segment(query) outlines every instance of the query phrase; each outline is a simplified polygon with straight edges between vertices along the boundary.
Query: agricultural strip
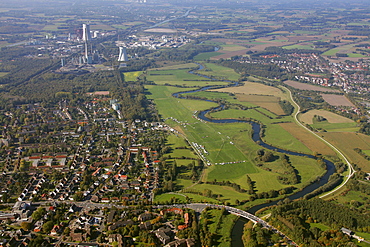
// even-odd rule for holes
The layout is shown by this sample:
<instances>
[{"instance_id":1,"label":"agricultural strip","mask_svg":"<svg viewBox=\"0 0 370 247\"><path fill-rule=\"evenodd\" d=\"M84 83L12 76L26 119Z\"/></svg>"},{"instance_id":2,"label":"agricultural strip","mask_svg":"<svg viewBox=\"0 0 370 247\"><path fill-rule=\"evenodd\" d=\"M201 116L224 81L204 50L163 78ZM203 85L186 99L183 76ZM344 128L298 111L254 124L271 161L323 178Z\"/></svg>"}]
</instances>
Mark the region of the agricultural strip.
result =
<instances>
[{"instance_id":1,"label":"agricultural strip","mask_svg":"<svg viewBox=\"0 0 370 247\"><path fill-rule=\"evenodd\" d=\"M323 155L332 156L336 156L336 153L328 146L313 135L294 123L280 123L279 125L300 141L303 144L310 149L312 153L315 152L319 153Z\"/></svg>"},{"instance_id":2,"label":"agricultural strip","mask_svg":"<svg viewBox=\"0 0 370 247\"><path fill-rule=\"evenodd\" d=\"M348 100L344 95L326 94L321 94L321 95L325 101L331 105L336 106L345 106L354 107L353 103Z\"/></svg>"},{"instance_id":3,"label":"agricultural strip","mask_svg":"<svg viewBox=\"0 0 370 247\"><path fill-rule=\"evenodd\" d=\"M234 69L229 68L217 65L217 64L210 63L206 63L204 64L205 68L204 70L197 71L197 73L208 76L213 77L229 80L236 81L240 78L240 75L234 71ZM199 76L198 79L200 78Z\"/></svg>"},{"instance_id":4,"label":"agricultural strip","mask_svg":"<svg viewBox=\"0 0 370 247\"><path fill-rule=\"evenodd\" d=\"M299 140L288 131L283 128L280 124L275 124L273 125L267 125L266 132L265 130L265 135L263 138L266 142L272 145L283 148L288 150L300 152L310 154L313 152ZM289 123L291 124L295 126L297 126L293 123Z\"/></svg>"},{"instance_id":5,"label":"agricultural strip","mask_svg":"<svg viewBox=\"0 0 370 247\"><path fill-rule=\"evenodd\" d=\"M326 88L310 84L306 83L303 83L295 81L287 80L289 81L284 81L285 84L294 88L302 90L310 90L314 91L329 92L339 92L338 90L330 89L331 88Z\"/></svg>"},{"instance_id":6,"label":"agricultural strip","mask_svg":"<svg viewBox=\"0 0 370 247\"><path fill-rule=\"evenodd\" d=\"M211 90L214 91L232 93L237 94L235 93L243 94L247 94L266 95L270 95L274 96L288 99L288 95L283 93L279 88L274 87L262 84L263 83L258 83L254 82L244 81L244 85L243 85L236 87L230 87L219 89Z\"/></svg>"},{"instance_id":7,"label":"agricultural strip","mask_svg":"<svg viewBox=\"0 0 370 247\"><path fill-rule=\"evenodd\" d=\"M362 170L366 172L370 172L370 165L368 160L367 160L355 151L354 150L355 148L359 148L363 150L370 150L370 137L363 134L358 133L346 132L323 132L319 134L325 137L324 138L337 147L346 155L351 162L359 166Z\"/></svg>"},{"instance_id":8,"label":"agricultural strip","mask_svg":"<svg viewBox=\"0 0 370 247\"><path fill-rule=\"evenodd\" d=\"M316 110L311 110L299 116L300 121L309 124L313 124L313 121L314 115L322 116L330 123L354 123L354 121L350 119L331 112L329 111L324 110L320 110L314 109Z\"/></svg>"},{"instance_id":9,"label":"agricultural strip","mask_svg":"<svg viewBox=\"0 0 370 247\"><path fill-rule=\"evenodd\" d=\"M278 115L284 115L284 112L280 106L279 102L280 98L274 96L268 95L254 95L236 94L238 100L242 102L249 102L256 105L264 108Z\"/></svg>"}]
</instances>

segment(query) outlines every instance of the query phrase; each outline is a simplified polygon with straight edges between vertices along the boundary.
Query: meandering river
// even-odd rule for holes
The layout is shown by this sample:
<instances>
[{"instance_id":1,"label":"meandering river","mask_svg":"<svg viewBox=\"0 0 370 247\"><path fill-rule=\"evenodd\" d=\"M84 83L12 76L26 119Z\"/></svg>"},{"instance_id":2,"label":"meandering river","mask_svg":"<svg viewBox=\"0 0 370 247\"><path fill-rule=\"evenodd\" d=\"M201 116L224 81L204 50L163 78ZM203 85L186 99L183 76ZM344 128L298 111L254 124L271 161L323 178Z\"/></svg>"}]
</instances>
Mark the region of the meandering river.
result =
<instances>
[{"instance_id":1,"label":"meandering river","mask_svg":"<svg viewBox=\"0 0 370 247\"><path fill-rule=\"evenodd\" d=\"M313 159L316 159L316 157L312 155L295 152L282 149L263 142L261 138L261 128L260 124L255 122L237 119L212 119L207 117L206 114L213 109L223 109L224 105L220 104L218 107L202 111L198 113L198 117L203 120L208 122L217 123L244 123L251 124L252 128L252 137L253 141L264 148L277 152L285 154L305 157ZM311 184L299 191L287 197L292 200L300 198L324 185L329 182L329 178L335 171L335 167L333 163L328 160L324 159L324 161L326 164L326 173L316 182ZM241 239L243 231L242 227L244 226L245 220L240 218L235 224L232 233L232 246L243 246ZM174 97L183 98L181 95L217 88L221 88L234 86L234 87L239 85L239 83L234 81L224 80L216 80L222 82L227 82L230 84L226 86L209 86L203 87L199 89L180 92L173 94ZM251 208L247 211L253 214L260 209L269 206L276 205L280 200L270 202L258 205ZM189 73L200 76L205 78L214 80L214 79L204 75L199 74L194 71L189 71ZM197 65L199 66L198 71L205 68L200 64ZM211 100L205 100L212 102L218 103Z\"/></svg>"}]
</instances>

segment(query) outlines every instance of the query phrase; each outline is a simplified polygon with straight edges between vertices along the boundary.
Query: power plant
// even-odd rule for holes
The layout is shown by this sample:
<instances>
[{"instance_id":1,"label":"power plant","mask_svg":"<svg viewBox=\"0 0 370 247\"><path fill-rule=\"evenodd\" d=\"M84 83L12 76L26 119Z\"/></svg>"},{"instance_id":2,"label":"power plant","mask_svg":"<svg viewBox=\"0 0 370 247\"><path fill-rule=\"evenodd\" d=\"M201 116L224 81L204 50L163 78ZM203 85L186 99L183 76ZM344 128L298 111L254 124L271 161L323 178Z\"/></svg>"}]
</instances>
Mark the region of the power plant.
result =
<instances>
[{"instance_id":1,"label":"power plant","mask_svg":"<svg viewBox=\"0 0 370 247\"><path fill-rule=\"evenodd\" d=\"M124 62L128 61L127 49L124 47L119 47L119 54L118 61L120 62Z\"/></svg>"},{"instance_id":2,"label":"power plant","mask_svg":"<svg viewBox=\"0 0 370 247\"><path fill-rule=\"evenodd\" d=\"M82 40L86 42L86 41L90 41L91 40L90 25L88 24L83 24L82 33L83 31L82 36Z\"/></svg>"}]
</instances>

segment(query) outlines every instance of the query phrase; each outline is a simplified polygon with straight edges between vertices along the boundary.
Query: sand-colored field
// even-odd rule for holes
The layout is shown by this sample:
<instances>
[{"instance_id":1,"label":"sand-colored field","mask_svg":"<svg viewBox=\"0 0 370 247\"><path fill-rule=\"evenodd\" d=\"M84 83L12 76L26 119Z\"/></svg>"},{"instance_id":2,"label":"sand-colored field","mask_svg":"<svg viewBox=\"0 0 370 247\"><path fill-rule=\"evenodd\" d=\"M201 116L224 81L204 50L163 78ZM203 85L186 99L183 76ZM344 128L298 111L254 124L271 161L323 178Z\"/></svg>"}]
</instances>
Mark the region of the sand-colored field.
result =
<instances>
[{"instance_id":1,"label":"sand-colored field","mask_svg":"<svg viewBox=\"0 0 370 247\"><path fill-rule=\"evenodd\" d=\"M288 80L283 82L285 83L285 84L292 87L297 88L295 89L306 90L318 91L325 92L339 92L339 91L334 89L328 88L326 88L310 84L306 83L303 83L295 81Z\"/></svg>"},{"instance_id":2,"label":"sand-colored field","mask_svg":"<svg viewBox=\"0 0 370 247\"><path fill-rule=\"evenodd\" d=\"M370 137L363 134L350 132L324 132L326 133L319 133L324 136L324 138L337 147L343 152L350 161L350 162L354 163L361 168L364 172L370 172L370 162L363 157L354 150L355 148L359 148L363 150L370 150Z\"/></svg>"},{"instance_id":3,"label":"sand-colored field","mask_svg":"<svg viewBox=\"0 0 370 247\"><path fill-rule=\"evenodd\" d=\"M321 141L312 134L307 131L301 127L294 123L280 123L282 124L278 124L300 141L306 146L313 152L315 152L319 153L323 155L334 156L336 155L334 151L327 145L323 142Z\"/></svg>"},{"instance_id":4,"label":"sand-colored field","mask_svg":"<svg viewBox=\"0 0 370 247\"><path fill-rule=\"evenodd\" d=\"M243 86L224 88L212 90L211 91L225 92L234 93L248 94L265 95L270 95L280 97L282 98L286 95L278 88L266 85L259 83L245 81Z\"/></svg>"},{"instance_id":5,"label":"sand-colored field","mask_svg":"<svg viewBox=\"0 0 370 247\"><path fill-rule=\"evenodd\" d=\"M280 99L281 98L269 95L252 95L240 94L236 94L238 100L242 102L249 102L253 104L264 108L278 115L283 115L285 114L281 107L279 103Z\"/></svg>"},{"instance_id":6,"label":"sand-colored field","mask_svg":"<svg viewBox=\"0 0 370 247\"><path fill-rule=\"evenodd\" d=\"M321 116L326 118L329 123L351 123L354 121L350 119L331 112L324 110L311 110L301 115L300 118L301 121L307 124L313 124L313 119L315 114L316 115Z\"/></svg>"},{"instance_id":7,"label":"sand-colored field","mask_svg":"<svg viewBox=\"0 0 370 247\"><path fill-rule=\"evenodd\" d=\"M354 107L353 103L348 100L344 95L326 94L321 94L321 95L325 101L331 105L336 106L345 106Z\"/></svg>"}]
</instances>

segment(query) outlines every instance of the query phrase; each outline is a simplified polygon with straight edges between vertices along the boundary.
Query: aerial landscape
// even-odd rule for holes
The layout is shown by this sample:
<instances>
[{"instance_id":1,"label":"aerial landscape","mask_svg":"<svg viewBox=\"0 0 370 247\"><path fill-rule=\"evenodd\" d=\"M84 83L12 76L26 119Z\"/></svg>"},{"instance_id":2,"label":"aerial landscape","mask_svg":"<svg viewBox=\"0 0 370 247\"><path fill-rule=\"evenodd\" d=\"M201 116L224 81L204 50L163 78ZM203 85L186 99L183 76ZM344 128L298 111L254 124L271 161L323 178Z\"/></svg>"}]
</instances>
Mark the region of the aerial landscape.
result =
<instances>
[{"instance_id":1,"label":"aerial landscape","mask_svg":"<svg viewBox=\"0 0 370 247\"><path fill-rule=\"evenodd\" d=\"M370 6L366 1L268 0L205 0L201 1L187 0L0 0L0 246L117 246L220 247L307 246L370 246Z\"/></svg>"}]
</instances>

